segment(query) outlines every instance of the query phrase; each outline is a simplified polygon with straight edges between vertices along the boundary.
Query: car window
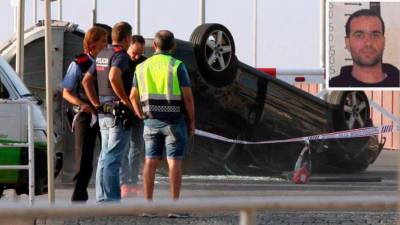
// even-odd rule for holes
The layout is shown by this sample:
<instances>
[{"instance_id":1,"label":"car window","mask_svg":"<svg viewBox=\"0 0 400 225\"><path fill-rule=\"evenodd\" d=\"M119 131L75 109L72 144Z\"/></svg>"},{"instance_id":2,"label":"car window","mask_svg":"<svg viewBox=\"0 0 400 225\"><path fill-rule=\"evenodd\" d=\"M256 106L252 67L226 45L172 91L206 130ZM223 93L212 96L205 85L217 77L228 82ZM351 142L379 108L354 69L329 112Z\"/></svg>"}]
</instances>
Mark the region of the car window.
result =
<instances>
[{"instance_id":1,"label":"car window","mask_svg":"<svg viewBox=\"0 0 400 225\"><path fill-rule=\"evenodd\" d=\"M25 96L30 95L30 93L21 80L15 73L15 72L9 64L1 57L0 58L0 73L2 73L2 77L7 79L6 80L5 82L3 79L3 84L6 82L9 88L10 85L11 87L12 88L18 92L16 93L20 96Z\"/></svg>"},{"instance_id":2,"label":"car window","mask_svg":"<svg viewBox=\"0 0 400 225\"><path fill-rule=\"evenodd\" d=\"M4 83L0 82L0 99L8 99L10 96L6 88L3 84Z\"/></svg>"},{"instance_id":3,"label":"car window","mask_svg":"<svg viewBox=\"0 0 400 225\"><path fill-rule=\"evenodd\" d=\"M253 76L246 74L248 73L242 73L239 78L239 82L244 86L255 91L256 91L258 87L257 82L257 78Z\"/></svg>"}]
</instances>

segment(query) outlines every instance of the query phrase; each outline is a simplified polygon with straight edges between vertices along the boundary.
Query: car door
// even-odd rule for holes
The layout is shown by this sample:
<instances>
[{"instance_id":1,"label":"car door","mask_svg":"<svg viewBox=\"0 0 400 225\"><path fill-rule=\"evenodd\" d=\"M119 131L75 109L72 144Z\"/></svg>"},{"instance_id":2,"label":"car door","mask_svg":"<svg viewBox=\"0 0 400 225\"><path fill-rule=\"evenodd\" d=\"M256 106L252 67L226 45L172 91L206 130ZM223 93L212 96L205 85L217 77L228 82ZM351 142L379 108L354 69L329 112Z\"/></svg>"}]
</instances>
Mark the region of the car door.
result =
<instances>
[{"instance_id":1,"label":"car door","mask_svg":"<svg viewBox=\"0 0 400 225\"><path fill-rule=\"evenodd\" d=\"M22 137L22 121L26 121L21 118L22 105L18 104L11 104L8 102L4 102L7 100L11 100L13 95L12 93L10 84L8 83L3 70L0 67L0 143L20 142ZM16 165L20 164L20 154L21 152L19 148L5 147L0 148L0 165ZM17 181L18 177L18 170L0 170L0 184L7 185L12 185Z\"/></svg>"},{"instance_id":2,"label":"car door","mask_svg":"<svg viewBox=\"0 0 400 225\"><path fill-rule=\"evenodd\" d=\"M0 140L17 141L21 141L23 134L21 123L26 120L21 117L22 109L22 105L18 104L12 104L8 102L4 102L4 100L11 100L13 97L11 86L7 80L3 70L0 69L0 100L3 102L0 102Z\"/></svg>"}]
</instances>

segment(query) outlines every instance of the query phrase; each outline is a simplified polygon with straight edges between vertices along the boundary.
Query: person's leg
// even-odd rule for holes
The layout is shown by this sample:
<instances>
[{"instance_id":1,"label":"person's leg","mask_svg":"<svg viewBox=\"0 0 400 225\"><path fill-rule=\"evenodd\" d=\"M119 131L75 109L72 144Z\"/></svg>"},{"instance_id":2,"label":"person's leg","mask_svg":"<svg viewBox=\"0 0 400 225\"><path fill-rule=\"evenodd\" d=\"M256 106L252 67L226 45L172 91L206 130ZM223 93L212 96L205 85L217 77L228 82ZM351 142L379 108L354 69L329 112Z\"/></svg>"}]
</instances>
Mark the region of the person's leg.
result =
<instances>
[{"instance_id":1,"label":"person's leg","mask_svg":"<svg viewBox=\"0 0 400 225\"><path fill-rule=\"evenodd\" d=\"M99 155L96 174L96 180L95 184L96 190L96 202L100 202L105 200L104 185L103 177L104 163L104 152L106 152L108 147L109 134L109 130L111 127L113 122L113 118L107 117L103 115L99 115L99 122L101 138L102 147Z\"/></svg>"},{"instance_id":2,"label":"person's leg","mask_svg":"<svg viewBox=\"0 0 400 225\"><path fill-rule=\"evenodd\" d=\"M93 161L94 153L96 145L96 139L98 135L99 131L99 126L97 122L93 127L89 127L85 136L84 141L84 149L82 153L81 170L81 177L82 187L84 187L86 191L87 190L93 171Z\"/></svg>"},{"instance_id":3,"label":"person's leg","mask_svg":"<svg viewBox=\"0 0 400 225\"><path fill-rule=\"evenodd\" d=\"M84 191L82 187L79 183L82 164L82 155L84 140L84 136L86 132L88 126L84 118L80 113L76 117L74 125L74 151L75 167L77 171L76 175L74 176L73 180L75 184L74 190L71 197L71 201L86 201L88 196L84 196Z\"/></svg>"},{"instance_id":4,"label":"person's leg","mask_svg":"<svg viewBox=\"0 0 400 225\"><path fill-rule=\"evenodd\" d=\"M175 124L171 124L167 126L163 129L163 133L165 136L165 145L169 170L170 192L172 199L176 200L179 198L180 194L182 175L182 161L185 155L186 150L187 136L186 126L182 119L181 123Z\"/></svg>"},{"instance_id":5,"label":"person's leg","mask_svg":"<svg viewBox=\"0 0 400 225\"><path fill-rule=\"evenodd\" d=\"M172 199L176 200L179 199L181 187L182 173L182 160L170 159L168 159L169 174L169 178L170 194L172 198Z\"/></svg>"},{"instance_id":6,"label":"person's leg","mask_svg":"<svg viewBox=\"0 0 400 225\"><path fill-rule=\"evenodd\" d=\"M162 151L164 143L164 138L160 132L160 129L156 128L151 128L144 125L143 137L145 144L145 154L146 156L143 171L143 180L144 194L144 198L151 201L153 198L154 185L155 175L156 169L159 163L162 158Z\"/></svg>"},{"instance_id":7,"label":"person's leg","mask_svg":"<svg viewBox=\"0 0 400 225\"><path fill-rule=\"evenodd\" d=\"M131 148L129 152L129 158L131 173L131 183L135 192L139 192L141 188L140 189L137 185L139 177L140 170L142 163L142 159L144 152L143 128L143 122L141 121L135 121L134 125L133 126L132 133Z\"/></svg>"},{"instance_id":8,"label":"person's leg","mask_svg":"<svg viewBox=\"0 0 400 225\"><path fill-rule=\"evenodd\" d=\"M93 157L96 139L97 133L99 128L98 124L95 124L94 127L90 127L90 123L91 115L82 113L78 116L77 120L75 132L77 142L79 142L81 156L79 159L80 164L79 171L75 177L76 183L72 198L73 201L86 201L88 198L87 188L92 174L93 168Z\"/></svg>"},{"instance_id":9,"label":"person's leg","mask_svg":"<svg viewBox=\"0 0 400 225\"><path fill-rule=\"evenodd\" d=\"M119 169L120 171L122 153L129 147L129 143L131 134L131 130L129 129L125 130L121 122L113 126L110 130L108 142L108 146L107 151L104 152L104 165L103 174L105 201L118 201L121 199L120 190Z\"/></svg>"},{"instance_id":10,"label":"person's leg","mask_svg":"<svg viewBox=\"0 0 400 225\"><path fill-rule=\"evenodd\" d=\"M151 201L153 198L154 185L155 175L156 169L160 161L160 159L156 158L148 158L146 157L144 166L143 171L143 177L144 195L145 199Z\"/></svg>"},{"instance_id":11,"label":"person's leg","mask_svg":"<svg viewBox=\"0 0 400 225\"><path fill-rule=\"evenodd\" d=\"M169 169L170 196L174 200L178 200L180 196L181 185L182 181L182 161L184 157L186 152L187 136L187 131L186 126L183 120L177 124L171 124L164 129L163 132L166 137L165 142L165 146L166 150ZM190 215L187 213L177 212L173 212L168 214L168 218L188 218Z\"/></svg>"},{"instance_id":12,"label":"person's leg","mask_svg":"<svg viewBox=\"0 0 400 225\"><path fill-rule=\"evenodd\" d=\"M128 197L130 188L132 174L131 176L131 165L130 158L129 156L133 148L133 143L132 138L130 138L129 145L129 147L125 149L122 156L121 163L121 167L119 171L121 193L122 198Z\"/></svg>"},{"instance_id":13,"label":"person's leg","mask_svg":"<svg viewBox=\"0 0 400 225\"><path fill-rule=\"evenodd\" d=\"M131 142L130 140L129 148L124 151L121 160L121 167L119 173L120 179L120 183L121 185L130 183L129 179L130 177L130 172L129 165L130 165L128 156L129 156L130 149L132 148L131 146Z\"/></svg>"}]
</instances>

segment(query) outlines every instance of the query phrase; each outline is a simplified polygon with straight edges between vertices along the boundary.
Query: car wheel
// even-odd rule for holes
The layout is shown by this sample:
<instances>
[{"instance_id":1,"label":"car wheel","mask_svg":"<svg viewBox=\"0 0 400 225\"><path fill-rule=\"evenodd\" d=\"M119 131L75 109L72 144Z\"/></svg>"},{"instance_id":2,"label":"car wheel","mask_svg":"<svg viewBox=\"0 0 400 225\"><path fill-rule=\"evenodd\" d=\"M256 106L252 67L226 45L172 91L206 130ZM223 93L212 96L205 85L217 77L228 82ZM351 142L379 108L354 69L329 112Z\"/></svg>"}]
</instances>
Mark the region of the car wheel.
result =
<instances>
[{"instance_id":1,"label":"car wheel","mask_svg":"<svg viewBox=\"0 0 400 225\"><path fill-rule=\"evenodd\" d=\"M2 188L4 187L0 187L0 200L2 198L4 189Z\"/></svg>"},{"instance_id":2,"label":"car wheel","mask_svg":"<svg viewBox=\"0 0 400 225\"><path fill-rule=\"evenodd\" d=\"M194 51L199 69L204 79L213 86L221 87L229 84L236 78L237 62L235 54L235 44L232 35L226 27L220 24L204 24L197 27L193 32L190 39L194 46Z\"/></svg>"},{"instance_id":3,"label":"car wheel","mask_svg":"<svg viewBox=\"0 0 400 225\"><path fill-rule=\"evenodd\" d=\"M362 128L367 126L370 119L370 110L368 98L363 91L333 91L328 98L328 102L334 105L333 118L333 125L336 131L353 129Z\"/></svg>"},{"instance_id":4,"label":"car wheel","mask_svg":"<svg viewBox=\"0 0 400 225\"><path fill-rule=\"evenodd\" d=\"M332 104L334 108L333 111L333 119L332 123L335 130L336 131L348 130L374 126L370 117L370 107L368 98L363 91L333 91L328 98L328 102ZM378 141L376 137L372 136L373 137L366 137L347 139L340 139L336 140L337 147L330 158L335 167L348 172L359 172L365 170L378 153L377 149Z\"/></svg>"}]
</instances>

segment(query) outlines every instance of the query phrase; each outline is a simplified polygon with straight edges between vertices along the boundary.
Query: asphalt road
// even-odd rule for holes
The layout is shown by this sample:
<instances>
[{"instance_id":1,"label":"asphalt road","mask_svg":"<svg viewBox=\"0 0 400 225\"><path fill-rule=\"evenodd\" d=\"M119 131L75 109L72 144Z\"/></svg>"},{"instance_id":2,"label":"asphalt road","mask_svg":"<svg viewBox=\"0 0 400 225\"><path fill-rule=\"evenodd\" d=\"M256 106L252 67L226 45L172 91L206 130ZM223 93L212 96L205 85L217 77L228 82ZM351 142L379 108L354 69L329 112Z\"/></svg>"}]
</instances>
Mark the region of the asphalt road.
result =
<instances>
[{"instance_id":1,"label":"asphalt road","mask_svg":"<svg viewBox=\"0 0 400 225\"><path fill-rule=\"evenodd\" d=\"M313 174L309 183L304 185L296 185L284 178L268 177L217 176L184 176L181 198L196 198L230 196L318 196L349 196L372 195L397 196L397 161L398 152L388 151L383 151L375 163L369 167L366 172L354 174ZM278 212L259 211L257 215L257 224L272 224L276 225L291 224L343 224L397 224L396 211L364 211L350 212L324 211L312 212L308 211ZM153 218L144 218L139 215L112 217L95 217L46 220L40 219L23 224L38 224L91 225L98 224L105 225L144 224L148 225L157 224L216 224L220 225L231 224L239 224L239 212L211 212L209 213L191 213L191 217L187 219L168 219L165 214L160 214ZM69 200L72 190L72 185L57 185L56 194L56 204L70 204ZM155 200L168 198L168 180L164 177L157 177L155 193ZM22 204L26 204L28 196L13 197L12 191L8 191L5 196L0 200L0 204L6 204L13 201ZM47 195L36 197L36 202L43 203L47 202ZM131 202L143 200L140 196L126 199L122 202ZM90 203L94 203L94 188L90 188ZM0 224L9 225L16 225L8 221L0 220Z\"/></svg>"}]
</instances>

